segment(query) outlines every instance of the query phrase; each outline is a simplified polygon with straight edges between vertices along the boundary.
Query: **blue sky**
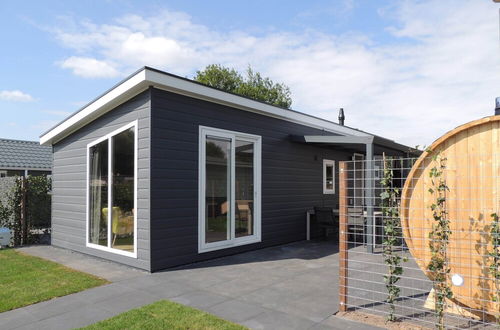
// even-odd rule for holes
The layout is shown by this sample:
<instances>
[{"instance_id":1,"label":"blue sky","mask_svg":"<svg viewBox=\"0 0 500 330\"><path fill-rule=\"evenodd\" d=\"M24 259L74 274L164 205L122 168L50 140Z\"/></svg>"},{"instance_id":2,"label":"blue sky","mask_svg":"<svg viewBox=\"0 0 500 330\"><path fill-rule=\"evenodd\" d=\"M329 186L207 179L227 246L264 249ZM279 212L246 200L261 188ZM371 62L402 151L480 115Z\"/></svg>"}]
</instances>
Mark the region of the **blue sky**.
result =
<instances>
[{"instance_id":1,"label":"blue sky","mask_svg":"<svg viewBox=\"0 0 500 330\"><path fill-rule=\"evenodd\" d=\"M460 124L492 113L494 96L500 96L500 66L498 26L498 4L484 0L434 0L376 1L364 0L310 1L140 1L111 0L107 1L0 1L0 39L3 45L0 55L0 109L3 119L0 123L0 137L36 140L41 133L143 65L148 65L190 78L195 71L210 63L219 63L243 70L249 64L266 75L291 87L294 109L336 121L338 107L346 108L347 124L413 145L428 144L446 131Z\"/></svg>"}]
</instances>

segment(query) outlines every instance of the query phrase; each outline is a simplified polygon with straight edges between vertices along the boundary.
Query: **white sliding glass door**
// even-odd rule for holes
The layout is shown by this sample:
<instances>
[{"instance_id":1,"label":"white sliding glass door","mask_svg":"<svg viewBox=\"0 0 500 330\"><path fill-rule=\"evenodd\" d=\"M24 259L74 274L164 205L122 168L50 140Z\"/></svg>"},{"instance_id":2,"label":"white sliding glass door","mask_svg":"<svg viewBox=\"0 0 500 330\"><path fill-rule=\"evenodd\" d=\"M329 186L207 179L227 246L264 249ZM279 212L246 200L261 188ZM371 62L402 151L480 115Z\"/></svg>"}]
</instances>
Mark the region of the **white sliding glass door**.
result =
<instances>
[{"instance_id":1,"label":"white sliding glass door","mask_svg":"<svg viewBox=\"0 0 500 330\"><path fill-rule=\"evenodd\" d=\"M199 251L203 252L260 241L261 236L260 209L261 142L261 137L242 133L204 127L200 127L200 137L199 200Z\"/></svg>"}]
</instances>

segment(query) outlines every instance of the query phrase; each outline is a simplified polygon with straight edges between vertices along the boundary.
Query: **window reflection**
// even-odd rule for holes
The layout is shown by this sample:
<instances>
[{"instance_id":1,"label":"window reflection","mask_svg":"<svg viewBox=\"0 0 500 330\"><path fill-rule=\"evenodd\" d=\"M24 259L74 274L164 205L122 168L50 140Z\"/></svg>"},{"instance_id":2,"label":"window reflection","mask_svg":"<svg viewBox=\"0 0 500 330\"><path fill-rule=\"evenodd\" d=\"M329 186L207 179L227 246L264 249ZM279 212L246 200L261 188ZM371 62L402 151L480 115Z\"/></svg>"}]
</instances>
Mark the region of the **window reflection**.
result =
<instances>
[{"instance_id":1,"label":"window reflection","mask_svg":"<svg viewBox=\"0 0 500 330\"><path fill-rule=\"evenodd\" d=\"M89 153L89 162L90 172L89 185L89 242L95 244L104 246L108 246L107 235L107 210L106 212L108 205L108 141L106 140L90 148Z\"/></svg>"},{"instance_id":2,"label":"window reflection","mask_svg":"<svg viewBox=\"0 0 500 330\"><path fill-rule=\"evenodd\" d=\"M231 177L231 140L225 139L206 136L206 213L206 230L205 234L207 243L227 240L230 238L230 227L229 223L230 215L230 206L229 202Z\"/></svg>"},{"instance_id":3,"label":"window reflection","mask_svg":"<svg viewBox=\"0 0 500 330\"><path fill-rule=\"evenodd\" d=\"M235 233L236 237L241 237L251 235L253 235L253 213L254 201L253 196L254 186L253 188L254 176L254 146L253 142L242 141L236 140L235 161Z\"/></svg>"},{"instance_id":4,"label":"window reflection","mask_svg":"<svg viewBox=\"0 0 500 330\"><path fill-rule=\"evenodd\" d=\"M133 252L134 248L134 166L134 129L132 128L113 137L112 142L113 146L112 167L113 178L112 183L112 197L113 201L112 216L112 247L126 251Z\"/></svg>"},{"instance_id":5,"label":"window reflection","mask_svg":"<svg viewBox=\"0 0 500 330\"><path fill-rule=\"evenodd\" d=\"M333 165L326 165L326 189L328 190L332 190L334 189L333 184Z\"/></svg>"}]
</instances>

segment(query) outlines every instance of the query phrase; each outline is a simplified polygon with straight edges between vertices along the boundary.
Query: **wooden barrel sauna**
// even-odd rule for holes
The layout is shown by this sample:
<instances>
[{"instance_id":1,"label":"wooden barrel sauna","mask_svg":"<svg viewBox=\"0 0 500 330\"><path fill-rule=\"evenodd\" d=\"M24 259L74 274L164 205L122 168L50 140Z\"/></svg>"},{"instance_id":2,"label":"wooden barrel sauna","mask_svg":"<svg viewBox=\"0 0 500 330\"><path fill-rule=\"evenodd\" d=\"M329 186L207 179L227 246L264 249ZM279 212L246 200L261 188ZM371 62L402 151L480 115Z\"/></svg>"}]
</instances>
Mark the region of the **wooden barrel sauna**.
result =
<instances>
[{"instance_id":1,"label":"wooden barrel sauna","mask_svg":"<svg viewBox=\"0 0 500 330\"><path fill-rule=\"evenodd\" d=\"M450 283L454 296L451 302L481 317L486 313L490 316L498 315L499 304L492 302L493 295L496 289L493 277L487 268L491 259L487 259L488 251L492 249L491 238L489 232L492 221L491 214L495 212L500 215L500 116L491 116L462 125L444 135L433 143L416 161L411 170L403 188L400 213L404 236L407 245L420 268L430 277L427 267L431 257L429 246L429 233L432 229L433 219L430 205L436 200L428 190L431 186L430 169L436 165L431 156L437 153L446 158L446 169L443 175L449 188L446 197L446 207L451 224L452 233L449 241L448 252L451 270L450 277L457 273L464 281L463 286L456 286Z\"/></svg>"}]
</instances>

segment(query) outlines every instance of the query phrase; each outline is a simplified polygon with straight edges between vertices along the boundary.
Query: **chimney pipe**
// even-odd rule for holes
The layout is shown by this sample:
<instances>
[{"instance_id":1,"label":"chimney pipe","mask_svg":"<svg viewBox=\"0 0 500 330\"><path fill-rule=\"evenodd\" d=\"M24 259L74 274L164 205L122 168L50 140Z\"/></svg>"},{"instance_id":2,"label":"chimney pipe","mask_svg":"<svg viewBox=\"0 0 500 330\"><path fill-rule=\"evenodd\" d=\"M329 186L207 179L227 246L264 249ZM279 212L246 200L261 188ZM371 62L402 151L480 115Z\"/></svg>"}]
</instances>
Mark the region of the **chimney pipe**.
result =
<instances>
[{"instance_id":1,"label":"chimney pipe","mask_svg":"<svg viewBox=\"0 0 500 330\"><path fill-rule=\"evenodd\" d=\"M498 97L496 98L495 115L500 115L500 97Z\"/></svg>"},{"instance_id":2,"label":"chimney pipe","mask_svg":"<svg viewBox=\"0 0 500 330\"><path fill-rule=\"evenodd\" d=\"M344 112L343 108L340 108L338 117L339 125L344 126L345 118ZM500 109L497 110L500 111ZM498 107L498 102L497 104ZM496 100L498 101L498 99Z\"/></svg>"}]
</instances>

